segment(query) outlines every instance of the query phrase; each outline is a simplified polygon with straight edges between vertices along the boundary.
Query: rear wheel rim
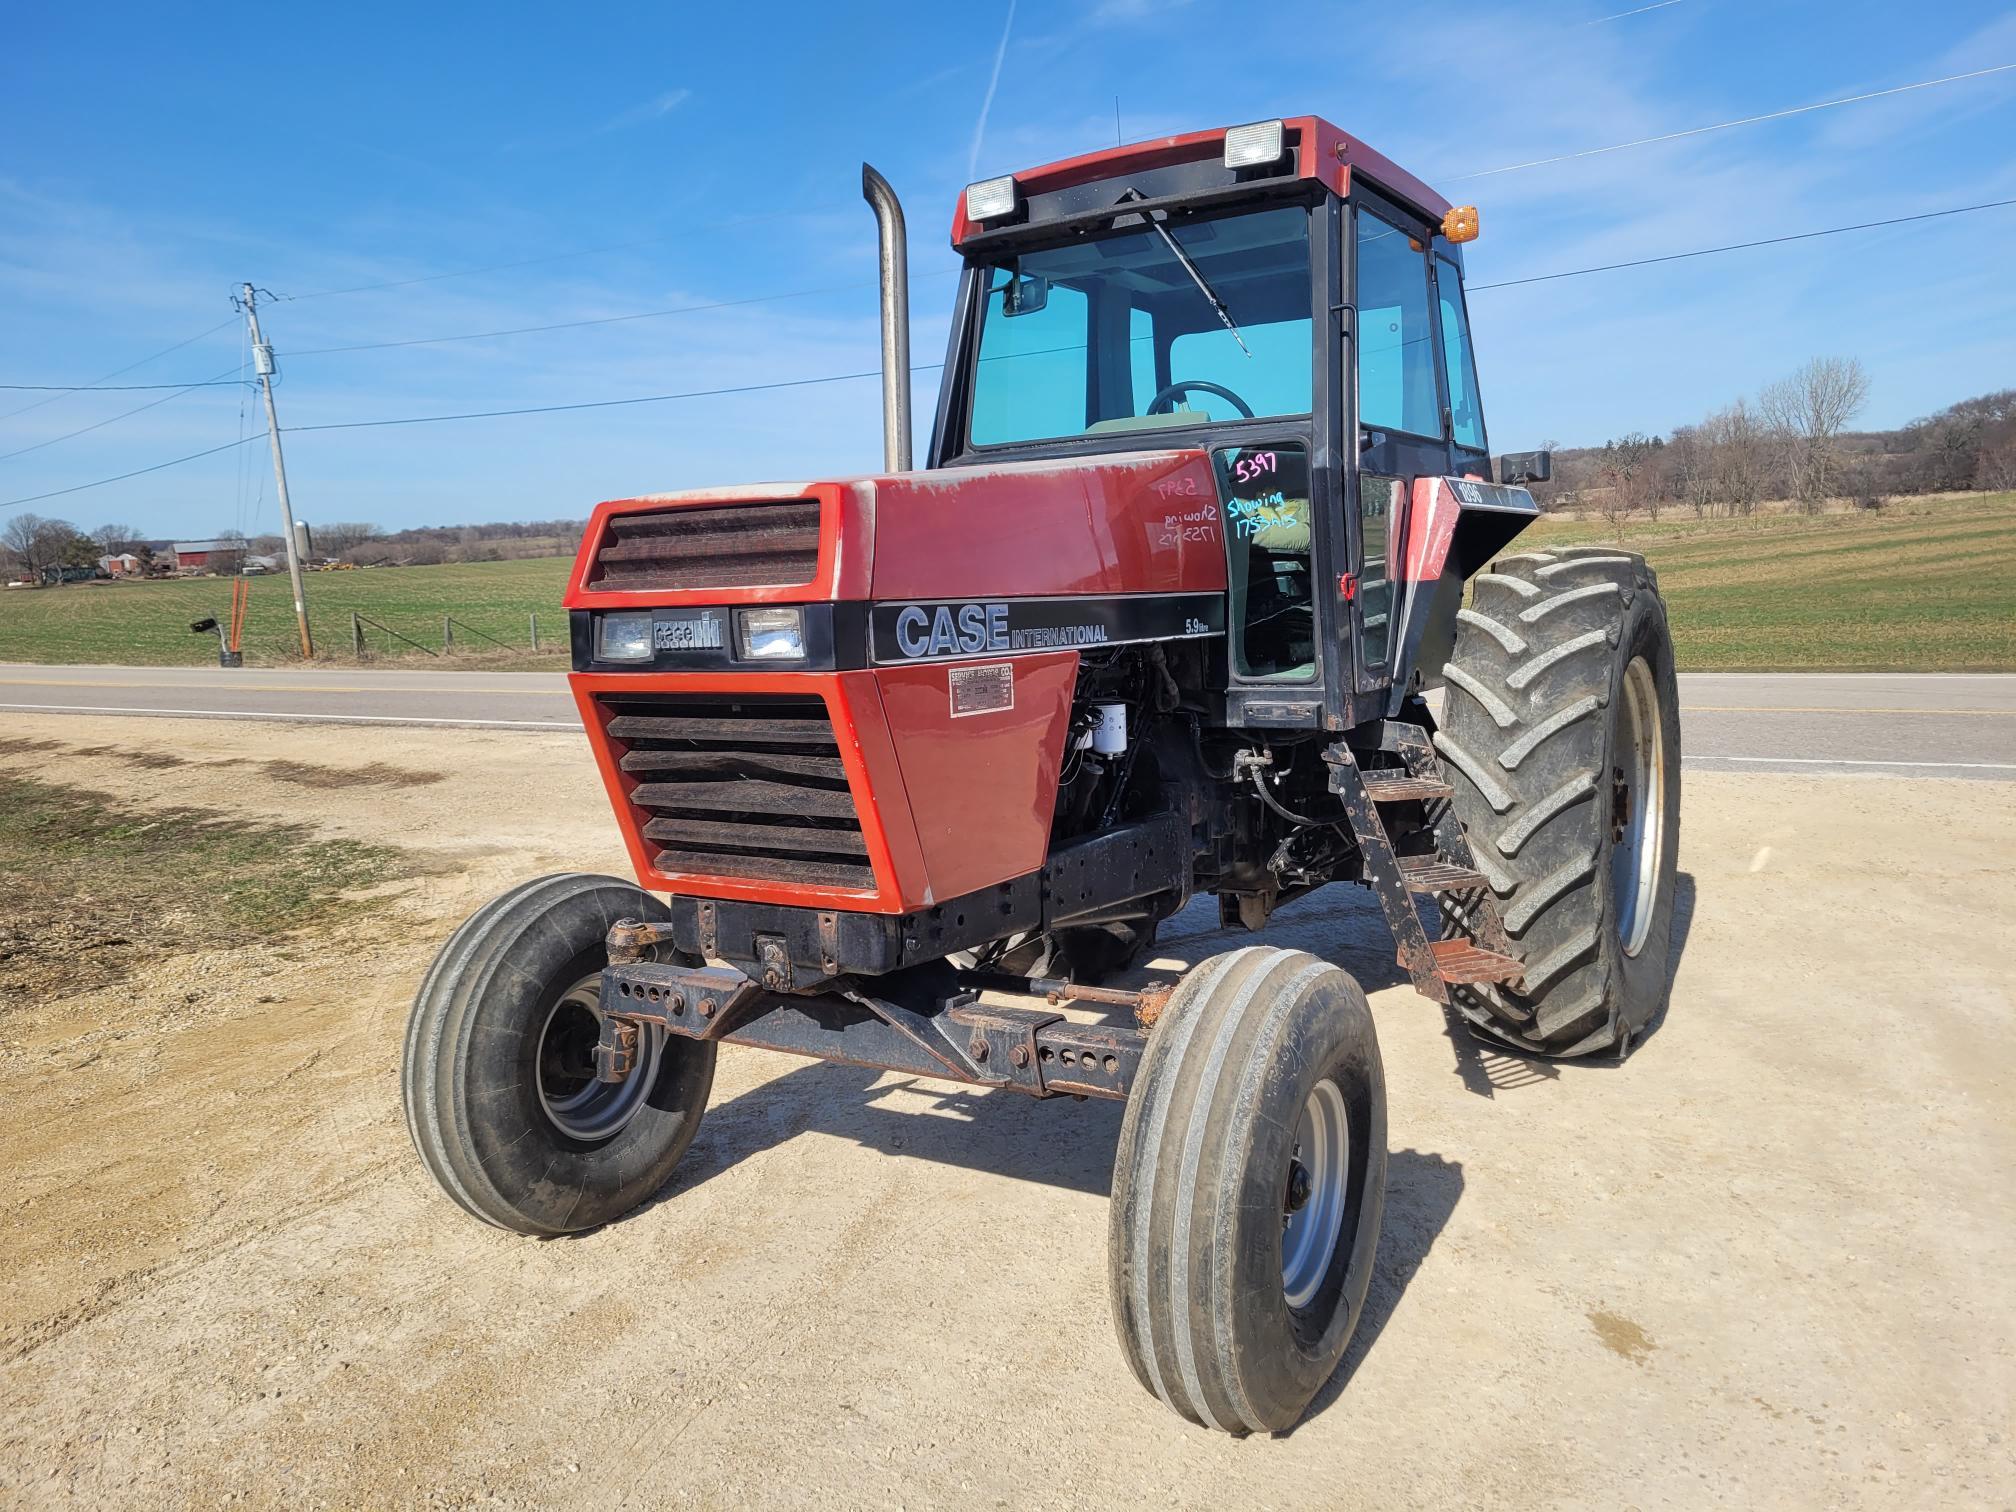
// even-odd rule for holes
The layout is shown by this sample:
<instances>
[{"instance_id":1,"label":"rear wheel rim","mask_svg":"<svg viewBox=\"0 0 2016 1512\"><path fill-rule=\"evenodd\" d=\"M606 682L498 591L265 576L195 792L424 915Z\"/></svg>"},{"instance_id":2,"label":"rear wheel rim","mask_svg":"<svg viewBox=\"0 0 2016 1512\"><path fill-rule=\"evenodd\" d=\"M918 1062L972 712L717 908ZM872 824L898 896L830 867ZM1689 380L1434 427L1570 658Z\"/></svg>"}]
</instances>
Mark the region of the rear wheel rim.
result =
<instances>
[{"instance_id":1,"label":"rear wheel rim","mask_svg":"<svg viewBox=\"0 0 2016 1512\"><path fill-rule=\"evenodd\" d=\"M1616 928L1625 955L1636 956L1648 938L1654 914L1664 841L1664 730L1657 690L1649 663L1640 655L1626 666L1612 777L1612 847L1610 869Z\"/></svg>"},{"instance_id":2,"label":"rear wheel rim","mask_svg":"<svg viewBox=\"0 0 2016 1512\"><path fill-rule=\"evenodd\" d=\"M645 1105L658 1067L663 1032L640 1025L635 1065L622 1082L602 1082L594 1076L594 1048L600 1033L599 974L593 974L572 985L554 1004L542 1026L534 1065L539 1100L546 1117L563 1135L587 1143L603 1142L621 1132Z\"/></svg>"},{"instance_id":3,"label":"rear wheel rim","mask_svg":"<svg viewBox=\"0 0 2016 1512\"><path fill-rule=\"evenodd\" d=\"M1296 1130L1289 1168L1283 1182L1282 1281L1287 1304L1292 1310L1306 1307L1314 1300L1329 1273L1342 1228L1350 1149L1349 1129L1343 1093L1333 1080L1320 1081L1307 1096Z\"/></svg>"}]
</instances>

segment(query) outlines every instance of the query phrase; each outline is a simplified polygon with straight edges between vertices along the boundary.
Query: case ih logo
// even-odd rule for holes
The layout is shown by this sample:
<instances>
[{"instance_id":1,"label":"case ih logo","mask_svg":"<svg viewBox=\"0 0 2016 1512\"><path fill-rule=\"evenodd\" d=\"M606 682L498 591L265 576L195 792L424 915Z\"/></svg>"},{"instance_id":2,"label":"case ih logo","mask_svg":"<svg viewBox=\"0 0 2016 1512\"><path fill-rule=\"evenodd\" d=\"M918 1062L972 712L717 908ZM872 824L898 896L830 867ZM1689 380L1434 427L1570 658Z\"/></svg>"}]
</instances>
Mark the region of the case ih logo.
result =
<instances>
[{"instance_id":1,"label":"case ih logo","mask_svg":"<svg viewBox=\"0 0 2016 1512\"><path fill-rule=\"evenodd\" d=\"M874 604L870 613L873 660L884 663L1051 651L1223 633L1223 597L1216 594L1152 594L1120 596Z\"/></svg>"},{"instance_id":2,"label":"case ih logo","mask_svg":"<svg viewBox=\"0 0 2016 1512\"><path fill-rule=\"evenodd\" d=\"M895 640L901 656L911 659L1009 650L1008 604L996 602L927 606L912 604L902 606L895 615Z\"/></svg>"}]
</instances>

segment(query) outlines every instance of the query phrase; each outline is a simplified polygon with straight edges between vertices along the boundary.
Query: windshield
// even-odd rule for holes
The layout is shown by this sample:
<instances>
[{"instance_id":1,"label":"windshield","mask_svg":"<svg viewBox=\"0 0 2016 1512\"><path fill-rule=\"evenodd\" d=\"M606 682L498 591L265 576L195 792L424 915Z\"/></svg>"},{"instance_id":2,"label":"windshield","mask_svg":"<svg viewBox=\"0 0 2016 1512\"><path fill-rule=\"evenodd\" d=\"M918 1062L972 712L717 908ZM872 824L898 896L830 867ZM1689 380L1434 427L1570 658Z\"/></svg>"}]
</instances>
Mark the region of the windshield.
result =
<instances>
[{"instance_id":1,"label":"windshield","mask_svg":"<svg viewBox=\"0 0 2016 1512\"><path fill-rule=\"evenodd\" d=\"M1309 413L1312 402L1311 276L1307 209L1283 208L1199 221L1172 222L1004 259L985 267L986 291L972 392L970 441L975 446Z\"/></svg>"}]
</instances>

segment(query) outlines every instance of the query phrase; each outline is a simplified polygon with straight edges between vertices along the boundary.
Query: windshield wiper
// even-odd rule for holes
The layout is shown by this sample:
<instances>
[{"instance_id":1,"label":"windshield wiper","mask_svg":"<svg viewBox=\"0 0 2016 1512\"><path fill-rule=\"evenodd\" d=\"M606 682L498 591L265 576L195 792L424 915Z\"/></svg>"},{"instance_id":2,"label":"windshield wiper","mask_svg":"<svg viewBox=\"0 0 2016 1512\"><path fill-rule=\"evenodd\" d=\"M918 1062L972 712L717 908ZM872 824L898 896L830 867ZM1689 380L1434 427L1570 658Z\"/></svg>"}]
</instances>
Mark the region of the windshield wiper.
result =
<instances>
[{"instance_id":1,"label":"windshield wiper","mask_svg":"<svg viewBox=\"0 0 2016 1512\"><path fill-rule=\"evenodd\" d=\"M1168 247L1209 304L1222 324L1250 359L1252 354L1225 303L1210 286L1194 263L1166 227L1150 214L1142 217ZM1130 189L1120 203L1126 203L1134 199L1146 198L1136 190Z\"/></svg>"}]
</instances>

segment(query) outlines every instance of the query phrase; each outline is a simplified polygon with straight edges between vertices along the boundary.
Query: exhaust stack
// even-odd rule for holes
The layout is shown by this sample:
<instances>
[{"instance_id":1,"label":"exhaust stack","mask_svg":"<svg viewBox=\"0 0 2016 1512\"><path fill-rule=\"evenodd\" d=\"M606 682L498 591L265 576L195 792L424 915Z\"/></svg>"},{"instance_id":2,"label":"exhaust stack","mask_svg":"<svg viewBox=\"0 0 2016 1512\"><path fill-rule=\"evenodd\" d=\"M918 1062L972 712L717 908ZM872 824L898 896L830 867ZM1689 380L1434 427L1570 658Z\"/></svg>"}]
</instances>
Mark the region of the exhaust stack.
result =
<instances>
[{"instance_id":1,"label":"exhaust stack","mask_svg":"<svg viewBox=\"0 0 2016 1512\"><path fill-rule=\"evenodd\" d=\"M886 471L901 472L911 469L911 394L906 229L901 205L892 187L880 173L864 162L862 169L862 191L878 222L882 371Z\"/></svg>"}]
</instances>

